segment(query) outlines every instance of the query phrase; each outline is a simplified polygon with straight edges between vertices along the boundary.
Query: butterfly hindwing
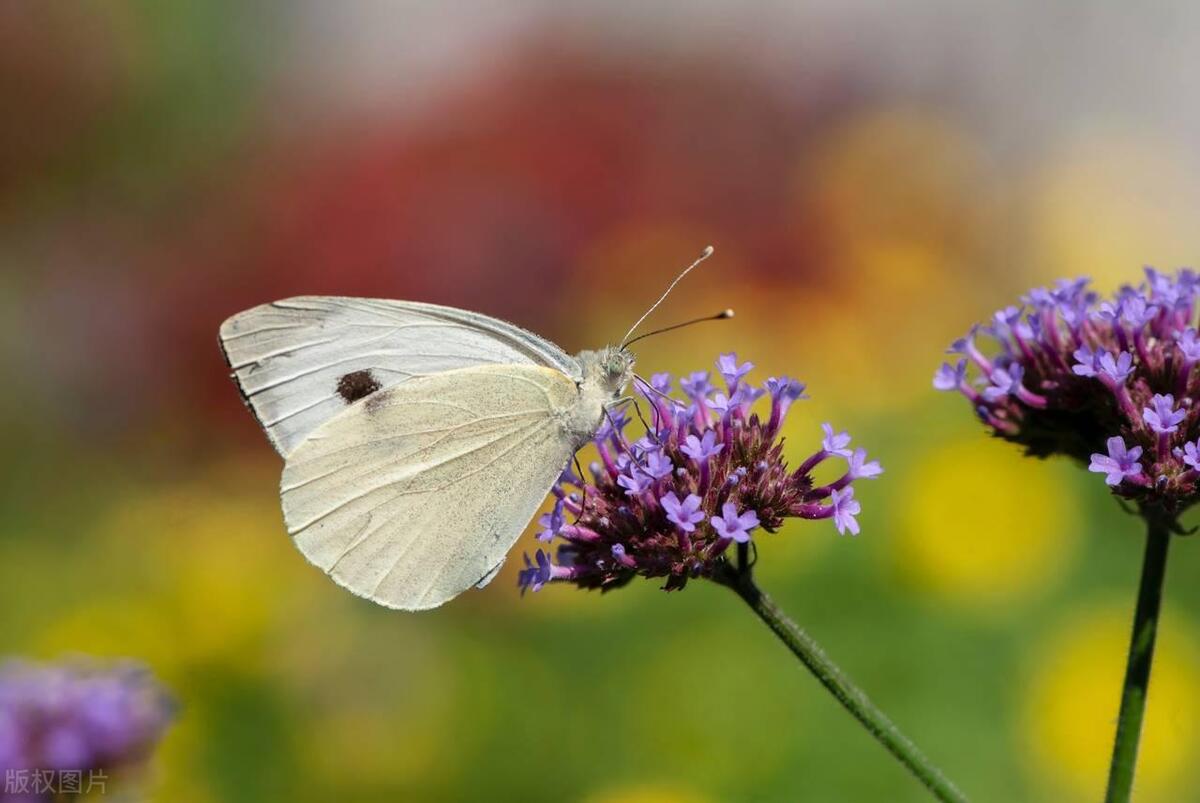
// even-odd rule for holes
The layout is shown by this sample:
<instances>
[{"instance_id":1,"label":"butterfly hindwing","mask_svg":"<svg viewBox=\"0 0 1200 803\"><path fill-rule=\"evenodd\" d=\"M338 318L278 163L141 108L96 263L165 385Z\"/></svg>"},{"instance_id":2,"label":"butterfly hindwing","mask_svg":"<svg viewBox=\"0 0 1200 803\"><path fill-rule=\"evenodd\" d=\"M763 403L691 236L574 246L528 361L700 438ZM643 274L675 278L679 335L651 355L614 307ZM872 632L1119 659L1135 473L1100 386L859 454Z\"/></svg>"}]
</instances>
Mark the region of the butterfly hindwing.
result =
<instances>
[{"instance_id":1,"label":"butterfly hindwing","mask_svg":"<svg viewBox=\"0 0 1200 803\"><path fill-rule=\"evenodd\" d=\"M413 610L435 607L492 575L526 526L577 446L561 420L580 397L576 383L561 370L515 364L480 366L419 377L363 398L315 429L287 458L281 489L285 519L298 547L310 560L351 591L389 607Z\"/></svg>"}]
</instances>

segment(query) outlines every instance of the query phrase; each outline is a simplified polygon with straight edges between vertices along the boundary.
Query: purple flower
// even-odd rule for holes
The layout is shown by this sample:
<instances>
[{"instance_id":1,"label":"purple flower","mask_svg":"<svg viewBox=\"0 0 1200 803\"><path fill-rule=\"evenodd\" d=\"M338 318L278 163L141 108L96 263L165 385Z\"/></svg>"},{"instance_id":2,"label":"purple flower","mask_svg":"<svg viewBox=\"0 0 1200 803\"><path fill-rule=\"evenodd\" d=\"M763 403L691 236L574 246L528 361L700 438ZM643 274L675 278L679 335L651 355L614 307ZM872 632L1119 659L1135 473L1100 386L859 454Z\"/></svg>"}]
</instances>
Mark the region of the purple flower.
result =
<instances>
[{"instance_id":1,"label":"purple flower","mask_svg":"<svg viewBox=\"0 0 1200 803\"><path fill-rule=\"evenodd\" d=\"M1110 324L1117 322L1120 318L1121 310L1121 304L1119 300L1115 302L1111 301L1102 302L1099 306L1096 314L1097 320L1102 320Z\"/></svg>"},{"instance_id":2,"label":"purple flower","mask_svg":"<svg viewBox=\"0 0 1200 803\"><path fill-rule=\"evenodd\" d=\"M687 377L680 379L680 384L681 388L688 397L695 401L699 401L706 400L713 388L709 380L710 374L706 371L692 372Z\"/></svg>"},{"instance_id":3,"label":"purple flower","mask_svg":"<svg viewBox=\"0 0 1200 803\"><path fill-rule=\"evenodd\" d=\"M806 385L796 380L786 376L768 378L764 384L765 388L771 395L773 399L789 404L800 399L807 398L804 393Z\"/></svg>"},{"instance_id":4,"label":"purple flower","mask_svg":"<svg viewBox=\"0 0 1200 803\"><path fill-rule=\"evenodd\" d=\"M1200 471L1188 460L1200 451L1200 440L1186 449L1184 441L1200 432L1200 386L1200 329L1194 317L1200 306L1200 275L1185 269L1172 275L1147 268L1144 282L1136 288L1128 285L1104 300L1088 288L1088 280L1058 281L1052 289L1035 289L1022 298L1029 310L1026 329L1010 307L993 317L988 328L975 326L951 348L968 358L961 372L944 364L935 377L935 387L961 392L986 427L997 436L1021 446L1030 456L1067 455L1106 475L1114 494L1173 517L1200 500ZM1137 460L1145 454L1154 458L1144 471ZM1111 453L1102 453L1107 440Z\"/></svg>"},{"instance_id":5,"label":"purple flower","mask_svg":"<svg viewBox=\"0 0 1200 803\"><path fill-rule=\"evenodd\" d=\"M530 561L528 555L524 556L525 568L520 571L518 577L518 583L523 593L527 589L538 592L552 579L552 565L550 559L540 548L535 554L535 562Z\"/></svg>"},{"instance_id":6,"label":"purple flower","mask_svg":"<svg viewBox=\"0 0 1200 803\"><path fill-rule=\"evenodd\" d=\"M1200 441L1195 442L1188 442L1184 445L1182 454L1180 455L1184 464L1195 470L1200 471Z\"/></svg>"},{"instance_id":7,"label":"purple flower","mask_svg":"<svg viewBox=\"0 0 1200 803\"><path fill-rule=\"evenodd\" d=\"M1003 335L1009 332L1012 328L1020 319L1022 312L1021 308L1014 306L1010 306L994 313L993 318L993 330L999 334Z\"/></svg>"},{"instance_id":8,"label":"purple flower","mask_svg":"<svg viewBox=\"0 0 1200 803\"><path fill-rule=\"evenodd\" d=\"M1106 484L1110 486L1118 486L1124 479L1135 477L1141 473L1142 467L1138 461L1142 454L1143 450L1141 446L1135 446L1131 449L1127 449L1124 440L1119 436L1112 436L1107 441L1108 455L1097 453L1091 454L1091 463L1089 467L1089 471L1106 474Z\"/></svg>"},{"instance_id":9,"label":"purple flower","mask_svg":"<svg viewBox=\"0 0 1200 803\"><path fill-rule=\"evenodd\" d=\"M1131 295L1122 299L1121 310L1121 318L1135 330L1143 327L1155 317L1158 311L1156 307L1149 305L1143 297L1136 295Z\"/></svg>"},{"instance_id":10,"label":"purple flower","mask_svg":"<svg viewBox=\"0 0 1200 803\"><path fill-rule=\"evenodd\" d=\"M1099 354L1093 351L1086 346L1082 346L1072 354L1077 363L1072 366L1073 373L1079 376L1088 377L1097 377L1100 369Z\"/></svg>"},{"instance_id":11,"label":"purple flower","mask_svg":"<svg viewBox=\"0 0 1200 803\"><path fill-rule=\"evenodd\" d=\"M1023 374L1023 368L1018 364L1014 364L1007 369L996 367L990 377L991 385L984 389L983 396L988 401L993 402L1010 394L1017 394L1021 386L1021 381Z\"/></svg>"},{"instance_id":12,"label":"purple flower","mask_svg":"<svg viewBox=\"0 0 1200 803\"><path fill-rule=\"evenodd\" d=\"M730 392L736 389L742 378L748 374L753 368L753 364L749 362L738 364L736 354L732 352L719 355L716 365L719 372L725 381Z\"/></svg>"},{"instance_id":13,"label":"purple flower","mask_svg":"<svg viewBox=\"0 0 1200 803\"><path fill-rule=\"evenodd\" d=\"M539 541L548 542L560 533L565 523L564 511L564 502L562 498L558 498L555 502L553 509L540 517L538 522L541 529L537 537Z\"/></svg>"},{"instance_id":14,"label":"purple flower","mask_svg":"<svg viewBox=\"0 0 1200 803\"><path fill-rule=\"evenodd\" d=\"M652 375L649 383L652 388L665 395L670 393L672 389L672 379L671 374L664 372L660 372Z\"/></svg>"},{"instance_id":15,"label":"purple flower","mask_svg":"<svg viewBox=\"0 0 1200 803\"><path fill-rule=\"evenodd\" d=\"M732 400L723 393L717 392L710 401L709 405L719 416L723 417L736 405Z\"/></svg>"},{"instance_id":16,"label":"purple flower","mask_svg":"<svg viewBox=\"0 0 1200 803\"><path fill-rule=\"evenodd\" d=\"M851 440L851 436L847 432L834 433L831 423L824 423L821 425L825 435L822 444L824 451L830 455L836 455L846 457L850 457L852 453L847 447Z\"/></svg>"},{"instance_id":17,"label":"purple flower","mask_svg":"<svg viewBox=\"0 0 1200 803\"><path fill-rule=\"evenodd\" d=\"M618 485L623 488L626 495L631 497L639 495L648 490L652 483L652 479L631 463L632 469L631 473L618 475L617 480Z\"/></svg>"},{"instance_id":18,"label":"purple flower","mask_svg":"<svg viewBox=\"0 0 1200 803\"><path fill-rule=\"evenodd\" d=\"M1178 429L1178 425L1186 418L1186 411L1174 409L1174 396L1170 394L1155 394L1152 398L1150 407L1143 408L1143 418L1153 431L1159 434L1175 433Z\"/></svg>"},{"instance_id":19,"label":"purple flower","mask_svg":"<svg viewBox=\"0 0 1200 803\"><path fill-rule=\"evenodd\" d=\"M832 505L834 522L840 534L844 534L848 530L853 535L859 534L860 528L855 517L861 512L861 504L854 497L854 490L852 486L842 490L833 490L830 496Z\"/></svg>"},{"instance_id":20,"label":"purple flower","mask_svg":"<svg viewBox=\"0 0 1200 803\"><path fill-rule=\"evenodd\" d=\"M166 692L143 667L131 662L104 665L82 659L68 664L33 664L15 660L0 665L0 769L5 771L112 772L143 764L174 717L174 705Z\"/></svg>"},{"instance_id":21,"label":"purple flower","mask_svg":"<svg viewBox=\"0 0 1200 803\"><path fill-rule=\"evenodd\" d=\"M720 538L728 538L741 544L750 541L749 533L759 525L759 520L755 511L749 510L739 515L735 504L727 501L722 508L722 515L710 517L710 523Z\"/></svg>"},{"instance_id":22,"label":"purple flower","mask_svg":"<svg viewBox=\"0 0 1200 803\"><path fill-rule=\"evenodd\" d=\"M700 510L702 498L695 494L689 494L681 503L674 492L669 492L662 497L661 502L663 508L667 513L667 518L681 530L689 533L695 531L695 525L704 520L705 514Z\"/></svg>"},{"instance_id":23,"label":"purple flower","mask_svg":"<svg viewBox=\"0 0 1200 803\"><path fill-rule=\"evenodd\" d=\"M612 545L610 552L613 558L622 565L628 568L633 568L637 566L636 562L632 557L628 556L625 546L620 543Z\"/></svg>"},{"instance_id":24,"label":"purple flower","mask_svg":"<svg viewBox=\"0 0 1200 803\"><path fill-rule=\"evenodd\" d=\"M1179 286L1168 276L1149 266L1144 266L1144 271L1151 297L1154 301L1161 302L1166 306L1173 306L1179 299L1183 288ZM1145 301L1139 296L1132 296L1138 300Z\"/></svg>"},{"instance_id":25,"label":"purple flower","mask_svg":"<svg viewBox=\"0 0 1200 803\"><path fill-rule=\"evenodd\" d=\"M661 448L658 448L647 451L644 457L645 462L642 468L647 475L657 480L665 477L673 473L674 466L670 458L663 452Z\"/></svg>"},{"instance_id":26,"label":"purple flower","mask_svg":"<svg viewBox=\"0 0 1200 803\"><path fill-rule=\"evenodd\" d=\"M733 397L731 403L741 406L747 407L753 404L767 392L765 389L746 384L742 384L738 388Z\"/></svg>"},{"instance_id":27,"label":"purple flower","mask_svg":"<svg viewBox=\"0 0 1200 803\"><path fill-rule=\"evenodd\" d=\"M1176 336L1176 342L1180 352L1189 363L1194 363L1200 360L1200 339L1197 338L1197 332L1195 328L1189 327L1181 333Z\"/></svg>"},{"instance_id":28,"label":"purple flower","mask_svg":"<svg viewBox=\"0 0 1200 803\"><path fill-rule=\"evenodd\" d=\"M976 325L971 328L967 335L952 342L945 352L970 356L975 347L974 338L980 327Z\"/></svg>"},{"instance_id":29,"label":"purple flower","mask_svg":"<svg viewBox=\"0 0 1200 803\"><path fill-rule=\"evenodd\" d=\"M933 388L942 391L951 391L959 389L965 379L967 368L967 362L965 358L959 360L954 367L944 362L935 374L933 381Z\"/></svg>"},{"instance_id":30,"label":"purple flower","mask_svg":"<svg viewBox=\"0 0 1200 803\"><path fill-rule=\"evenodd\" d=\"M866 450L862 448L858 448L849 458L849 466L848 475L853 479L867 479L874 478L883 473L883 469L878 461L865 462L867 455Z\"/></svg>"},{"instance_id":31,"label":"purple flower","mask_svg":"<svg viewBox=\"0 0 1200 803\"><path fill-rule=\"evenodd\" d=\"M716 442L716 433L712 430L707 430L701 438L694 435L688 435L684 444L680 447L680 451L698 463L702 463L722 452L724 444Z\"/></svg>"},{"instance_id":32,"label":"purple flower","mask_svg":"<svg viewBox=\"0 0 1200 803\"><path fill-rule=\"evenodd\" d=\"M1123 385L1133 372L1132 357L1129 352L1123 351L1116 358L1109 352L1102 353L1099 359L1100 375L1107 378L1116 385Z\"/></svg>"}]
</instances>

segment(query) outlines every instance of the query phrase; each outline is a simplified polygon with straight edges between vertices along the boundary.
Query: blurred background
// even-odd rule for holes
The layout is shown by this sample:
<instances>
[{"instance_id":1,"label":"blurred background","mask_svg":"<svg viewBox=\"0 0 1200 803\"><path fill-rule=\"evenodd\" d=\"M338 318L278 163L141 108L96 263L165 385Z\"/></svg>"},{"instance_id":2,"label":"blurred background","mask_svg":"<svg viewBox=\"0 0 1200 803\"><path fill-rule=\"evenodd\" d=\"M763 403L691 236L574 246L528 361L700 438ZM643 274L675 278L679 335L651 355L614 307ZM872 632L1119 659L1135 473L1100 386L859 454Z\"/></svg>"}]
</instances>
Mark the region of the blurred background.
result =
<instances>
[{"instance_id":1,"label":"blurred background","mask_svg":"<svg viewBox=\"0 0 1200 803\"><path fill-rule=\"evenodd\" d=\"M761 582L976 801L1089 801L1101 796L1143 539L1097 478L1063 462L1035 463L985 436L960 398L933 393L929 380L948 342L1032 285L1088 274L1104 289L1140 278L1141 267L1192 264L1200 199L1194 78L1200 68L1200 6L930 0L773 3L468 3L16 2L0 3L0 363L0 433L5 441L0 526L0 654L51 658L74 653L140 657L176 692L183 708L158 757L149 793L159 801L357 800L702 803L713 801L925 801L923 790L856 726L728 591L698 584L668 596L646 581L605 596L556 587L519 599L513 560L494 584L427 615L396 614L349 596L305 562L284 533L276 495L280 462L239 400L215 342L219 322L245 307L297 293L368 295L453 304L510 319L575 350L616 340L676 272L711 242L717 252L655 316L659 324L734 306L737 319L641 343L641 372L703 370L724 350L808 382L811 396L789 419L789 455L802 459L818 443L822 420L850 430L887 472L861 489L863 535L839 538L830 522L797 522L759 541ZM1173 553L1138 788L1142 802L1200 800L1200 552L1186 540Z\"/></svg>"}]
</instances>

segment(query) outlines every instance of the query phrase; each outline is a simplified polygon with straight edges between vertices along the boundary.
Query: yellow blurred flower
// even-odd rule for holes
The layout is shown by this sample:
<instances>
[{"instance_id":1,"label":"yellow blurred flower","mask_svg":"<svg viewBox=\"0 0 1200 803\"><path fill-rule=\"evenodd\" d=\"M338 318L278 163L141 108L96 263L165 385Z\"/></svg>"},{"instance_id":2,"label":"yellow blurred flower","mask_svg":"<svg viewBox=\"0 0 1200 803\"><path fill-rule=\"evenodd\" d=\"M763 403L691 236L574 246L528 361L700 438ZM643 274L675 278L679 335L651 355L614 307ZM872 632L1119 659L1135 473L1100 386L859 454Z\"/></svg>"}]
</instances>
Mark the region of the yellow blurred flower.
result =
<instances>
[{"instance_id":1,"label":"yellow blurred flower","mask_svg":"<svg viewBox=\"0 0 1200 803\"><path fill-rule=\"evenodd\" d=\"M1044 589L1059 578L1075 552L1079 534L1078 504L1067 474L1072 468L1059 462L1038 461L1024 457L1016 448L976 436L945 442L935 442L898 476L899 523L891 554L902 577L917 591L981 611L1002 612L1021 597Z\"/></svg>"},{"instance_id":2,"label":"yellow blurred flower","mask_svg":"<svg viewBox=\"0 0 1200 803\"><path fill-rule=\"evenodd\" d=\"M249 494L236 480L246 472L233 471L167 487L132 493L115 501L107 517L99 523L90 542L96 550L96 571L110 571L119 564L122 582L82 601L78 607L63 612L41 637L40 649L135 655L146 658L169 677L185 666L203 662L228 660L243 666L262 656L264 637L303 587L304 563L295 554L284 531L274 494ZM99 562L119 556L117 564Z\"/></svg>"},{"instance_id":3,"label":"yellow blurred flower","mask_svg":"<svg viewBox=\"0 0 1200 803\"><path fill-rule=\"evenodd\" d=\"M1048 798L1060 803L1100 800L1107 775L1132 617L1132 596L1128 603L1105 603L1070 614L1044 634L1031 654L1027 683L1022 685L1022 712L1018 747L1034 779L1047 793ZM1162 619L1153 667L1135 786L1138 803L1181 801L1194 788L1197 776L1193 760L1200 748L1200 679L1194 670L1200 660L1200 652L1193 633L1180 615L1167 609Z\"/></svg>"}]
</instances>

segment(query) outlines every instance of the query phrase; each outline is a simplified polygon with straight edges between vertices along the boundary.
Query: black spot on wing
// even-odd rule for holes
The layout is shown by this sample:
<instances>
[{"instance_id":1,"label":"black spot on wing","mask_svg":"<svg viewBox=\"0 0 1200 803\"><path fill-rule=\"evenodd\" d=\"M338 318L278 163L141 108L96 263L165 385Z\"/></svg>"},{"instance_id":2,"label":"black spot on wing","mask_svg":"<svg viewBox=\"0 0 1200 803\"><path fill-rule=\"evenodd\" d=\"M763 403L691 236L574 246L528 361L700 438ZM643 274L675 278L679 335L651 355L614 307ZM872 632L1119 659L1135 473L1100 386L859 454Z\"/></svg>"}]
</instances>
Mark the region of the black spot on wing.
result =
<instances>
[{"instance_id":1,"label":"black spot on wing","mask_svg":"<svg viewBox=\"0 0 1200 803\"><path fill-rule=\"evenodd\" d=\"M337 382L337 392L348 405L369 395L380 389L381 385L375 378L369 370L360 370L343 375Z\"/></svg>"}]
</instances>

